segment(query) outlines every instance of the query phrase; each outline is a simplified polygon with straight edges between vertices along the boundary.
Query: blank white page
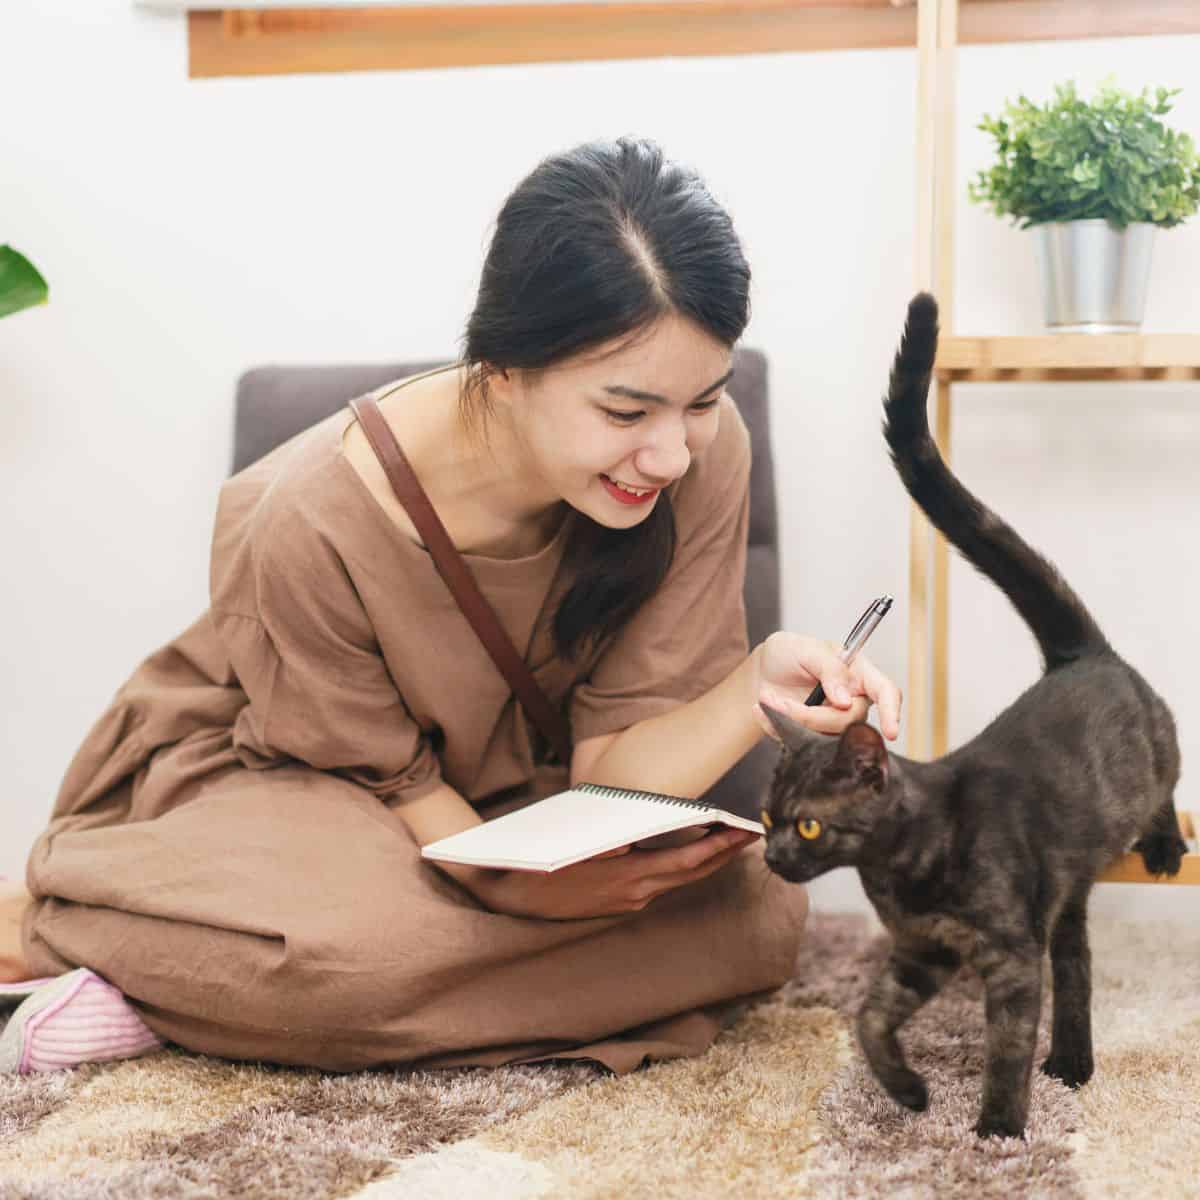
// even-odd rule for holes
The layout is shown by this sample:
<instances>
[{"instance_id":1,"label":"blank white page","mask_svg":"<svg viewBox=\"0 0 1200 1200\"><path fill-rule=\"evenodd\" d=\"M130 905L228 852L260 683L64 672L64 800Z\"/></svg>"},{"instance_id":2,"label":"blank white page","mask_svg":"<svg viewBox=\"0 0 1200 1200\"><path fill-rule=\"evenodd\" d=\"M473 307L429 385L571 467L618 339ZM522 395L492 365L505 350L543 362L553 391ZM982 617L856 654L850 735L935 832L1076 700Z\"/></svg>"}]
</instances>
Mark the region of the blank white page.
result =
<instances>
[{"instance_id":1,"label":"blank white page","mask_svg":"<svg viewBox=\"0 0 1200 1200\"><path fill-rule=\"evenodd\" d=\"M761 824L704 804L649 793L585 784L427 845L422 850L423 858L501 868L550 871L648 837L694 825L723 824L762 833Z\"/></svg>"}]
</instances>

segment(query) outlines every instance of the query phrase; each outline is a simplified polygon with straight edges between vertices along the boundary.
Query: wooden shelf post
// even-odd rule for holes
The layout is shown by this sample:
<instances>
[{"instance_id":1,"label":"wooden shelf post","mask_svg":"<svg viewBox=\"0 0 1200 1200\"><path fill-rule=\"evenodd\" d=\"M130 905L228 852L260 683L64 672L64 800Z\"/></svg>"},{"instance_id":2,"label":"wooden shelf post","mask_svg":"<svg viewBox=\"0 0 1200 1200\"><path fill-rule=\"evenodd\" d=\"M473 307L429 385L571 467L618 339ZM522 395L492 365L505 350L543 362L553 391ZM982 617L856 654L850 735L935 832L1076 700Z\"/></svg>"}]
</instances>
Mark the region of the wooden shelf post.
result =
<instances>
[{"instance_id":1,"label":"wooden shelf post","mask_svg":"<svg viewBox=\"0 0 1200 1200\"><path fill-rule=\"evenodd\" d=\"M932 291L938 300L942 336L950 336L953 319L956 73L958 0L918 0L917 215L915 269L916 290ZM909 655L907 697L907 749L910 757L924 759L947 752L948 647L946 614L948 606L948 561L946 541L933 530L916 504L911 506L910 533ZM935 438L947 463L950 459L951 392L948 379L936 383ZM929 583L930 562L933 569L932 592Z\"/></svg>"}]
</instances>

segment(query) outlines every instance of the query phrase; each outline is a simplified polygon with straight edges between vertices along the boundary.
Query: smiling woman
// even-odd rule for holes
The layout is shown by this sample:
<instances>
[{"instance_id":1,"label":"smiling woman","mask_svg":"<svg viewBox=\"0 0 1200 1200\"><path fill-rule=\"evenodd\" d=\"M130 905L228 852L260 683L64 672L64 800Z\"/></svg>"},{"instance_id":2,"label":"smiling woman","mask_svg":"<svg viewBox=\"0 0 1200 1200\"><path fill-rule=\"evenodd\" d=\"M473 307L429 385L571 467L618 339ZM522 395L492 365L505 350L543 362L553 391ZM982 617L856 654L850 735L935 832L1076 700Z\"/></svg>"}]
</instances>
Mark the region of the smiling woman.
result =
<instances>
[{"instance_id":1,"label":"smiling woman","mask_svg":"<svg viewBox=\"0 0 1200 1200\"><path fill-rule=\"evenodd\" d=\"M189 72L193 77L335 71L415 69L492 64L728 55L916 46L916 0L629 0L613 3L451 4L381 5L348 3L324 8L248 7L189 12ZM1138 4L1098 3L1094 0L966 0L959 19L959 40L962 44L1200 32L1200 8L1191 0L1139 0ZM203 7L188 0L152 0L189 9Z\"/></svg>"},{"instance_id":2,"label":"smiling woman","mask_svg":"<svg viewBox=\"0 0 1200 1200\"><path fill-rule=\"evenodd\" d=\"M824 642L780 630L749 647L744 604L751 450L747 429L724 387L749 314L750 269L731 220L696 171L642 138L585 143L543 159L511 192L497 217L456 364L383 384L236 473L219 492L209 564L210 605L192 625L138 666L80 746L29 861L27 887L0 892L0 978L63 977L31 992L0 1040L0 1071L144 1052L161 1039L212 1054L345 1070L379 1064L480 1065L580 1056L619 1070L708 1048L728 1002L781 984L791 972L807 909L804 891L768 874L760 849L720 832L686 845L597 856L548 875L423 861L420 847L546 796L580 779L686 797L703 796L765 737L756 702L764 690L824 732L863 718L875 699L888 737L898 733L899 692L861 656L848 668ZM501 672L440 570L447 561L467 572L524 672ZM389 490L389 443L442 533L423 542L413 528L414 490ZM801 703L818 679L834 701L824 708Z\"/></svg>"}]
</instances>

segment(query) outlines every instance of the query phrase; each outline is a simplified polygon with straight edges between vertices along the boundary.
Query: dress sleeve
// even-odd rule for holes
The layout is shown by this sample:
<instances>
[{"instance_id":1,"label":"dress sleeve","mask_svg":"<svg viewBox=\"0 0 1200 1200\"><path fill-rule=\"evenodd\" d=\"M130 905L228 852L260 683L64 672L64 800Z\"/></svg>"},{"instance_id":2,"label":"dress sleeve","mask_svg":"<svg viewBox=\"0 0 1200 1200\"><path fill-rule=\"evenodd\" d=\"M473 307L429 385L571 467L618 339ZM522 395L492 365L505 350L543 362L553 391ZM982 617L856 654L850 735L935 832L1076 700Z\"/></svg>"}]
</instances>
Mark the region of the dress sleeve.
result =
<instances>
[{"instance_id":1,"label":"dress sleeve","mask_svg":"<svg viewBox=\"0 0 1200 1200\"><path fill-rule=\"evenodd\" d=\"M749 512L750 443L746 427L731 400L724 400L718 436L680 482L672 498L678 542L672 564L662 584L612 640L588 676L572 693L570 717L574 741L621 730L701 696L733 671L748 654L744 588Z\"/></svg>"},{"instance_id":2,"label":"dress sleeve","mask_svg":"<svg viewBox=\"0 0 1200 1200\"><path fill-rule=\"evenodd\" d=\"M235 748L243 762L250 767L268 767L284 761L299 761L346 778L365 787L390 805L417 798L440 784L440 765L427 737L409 713L383 659L370 621L338 552L324 536L298 519L271 522L268 528L235 534L232 553L222 554L219 538L215 545L212 585L214 623L248 701L234 728Z\"/></svg>"}]
</instances>

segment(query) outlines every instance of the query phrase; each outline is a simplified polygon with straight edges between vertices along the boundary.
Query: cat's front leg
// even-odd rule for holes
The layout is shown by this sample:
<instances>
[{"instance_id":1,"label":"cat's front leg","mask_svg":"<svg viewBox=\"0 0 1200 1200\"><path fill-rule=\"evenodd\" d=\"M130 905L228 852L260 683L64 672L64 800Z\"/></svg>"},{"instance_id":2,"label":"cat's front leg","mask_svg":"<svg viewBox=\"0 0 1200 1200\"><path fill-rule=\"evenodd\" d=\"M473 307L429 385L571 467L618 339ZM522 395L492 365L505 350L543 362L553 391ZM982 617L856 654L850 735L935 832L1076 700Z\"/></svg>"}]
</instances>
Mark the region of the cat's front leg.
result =
<instances>
[{"instance_id":1,"label":"cat's front leg","mask_svg":"<svg viewBox=\"0 0 1200 1200\"><path fill-rule=\"evenodd\" d=\"M1034 945L1017 952L995 950L976 961L984 980L986 1000L986 1060L981 1112L975 1131L979 1137L997 1136L1018 1137L1023 1134L1028 1113L1032 1068L1041 1003L1041 949Z\"/></svg>"},{"instance_id":2,"label":"cat's front leg","mask_svg":"<svg viewBox=\"0 0 1200 1200\"><path fill-rule=\"evenodd\" d=\"M924 1080L908 1066L896 1037L898 1028L939 990L960 966L961 960L953 950L933 944L917 945L898 943L871 988L858 1016L857 1031L860 1044L872 1072L891 1097L903 1106L919 1112L927 1108L928 1096Z\"/></svg>"}]
</instances>

